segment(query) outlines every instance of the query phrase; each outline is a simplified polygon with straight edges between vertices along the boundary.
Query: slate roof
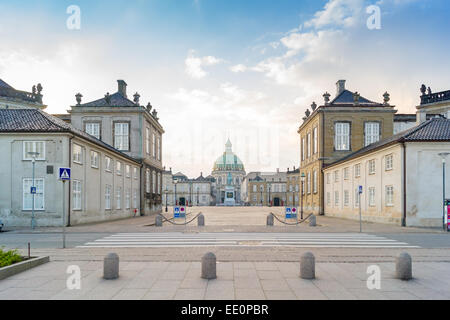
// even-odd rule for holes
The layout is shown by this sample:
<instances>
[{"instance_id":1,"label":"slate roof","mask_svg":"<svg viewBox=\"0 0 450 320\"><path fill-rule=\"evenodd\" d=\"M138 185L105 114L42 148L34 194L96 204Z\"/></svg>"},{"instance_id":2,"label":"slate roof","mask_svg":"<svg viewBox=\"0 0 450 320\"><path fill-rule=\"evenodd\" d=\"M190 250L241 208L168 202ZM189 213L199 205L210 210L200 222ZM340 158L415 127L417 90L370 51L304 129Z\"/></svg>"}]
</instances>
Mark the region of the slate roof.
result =
<instances>
[{"instance_id":1,"label":"slate roof","mask_svg":"<svg viewBox=\"0 0 450 320\"><path fill-rule=\"evenodd\" d=\"M345 90L342 92L336 97L331 101L329 106L333 106L350 105L354 106L353 92L352 92L348 90ZM382 106L382 104L371 101L361 96L360 95L359 101L359 105L376 106Z\"/></svg>"},{"instance_id":2,"label":"slate roof","mask_svg":"<svg viewBox=\"0 0 450 320\"><path fill-rule=\"evenodd\" d=\"M94 101L78 105L76 106L81 107L134 107L138 106L135 103L124 96L119 92L117 92L111 95L110 96L110 103L107 103L106 99L104 98L99 99Z\"/></svg>"},{"instance_id":3,"label":"slate roof","mask_svg":"<svg viewBox=\"0 0 450 320\"><path fill-rule=\"evenodd\" d=\"M0 133L9 133L13 132L22 133L29 133L33 132L38 133L53 133L57 132L66 133L71 133L107 149L135 162L139 162L139 161L118 150L102 141L82 131L75 128L71 125L58 118L51 115L39 109L0 109Z\"/></svg>"},{"instance_id":4,"label":"slate roof","mask_svg":"<svg viewBox=\"0 0 450 320\"><path fill-rule=\"evenodd\" d=\"M439 117L431 119L416 126L379 141L361 149L346 156L326 166L326 167L330 167L348 160L353 159L393 143L406 142L442 142L446 141L450 142L450 119Z\"/></svg>"},{"instance_id":5,"label":"slate roof","mask_svg":"<svg viewBox=\"0 0 450 320\"><path fill-rule=\"evenodd\" d=\"M0 80L0 87L2 87L10 89L15 89L12 87L1 79Z\"/></svg>"}]
</instances>

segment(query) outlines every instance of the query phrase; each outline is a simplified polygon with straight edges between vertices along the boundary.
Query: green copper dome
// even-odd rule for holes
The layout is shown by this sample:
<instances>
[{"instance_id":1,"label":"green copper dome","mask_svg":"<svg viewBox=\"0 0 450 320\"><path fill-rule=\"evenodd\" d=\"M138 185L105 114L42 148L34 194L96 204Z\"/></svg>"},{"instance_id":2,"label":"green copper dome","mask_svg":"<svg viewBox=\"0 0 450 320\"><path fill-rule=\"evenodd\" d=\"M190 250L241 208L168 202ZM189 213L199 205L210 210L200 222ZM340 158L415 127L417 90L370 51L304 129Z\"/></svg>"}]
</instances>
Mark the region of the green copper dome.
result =
<instances>
[{"instance_id":1,"label":"green copper dome","mask_svg":"<svg viewBox=\"0 0 450 320\"><path fill-rule=\"evenodd\" d=\"M226 147L225 151L222 156L221 156L216 160L214 164L213 171L244 171L244 166L242 162L232 151L232 145L229 139L228 140L225 146Z\"/></svg>"}]
</instances>

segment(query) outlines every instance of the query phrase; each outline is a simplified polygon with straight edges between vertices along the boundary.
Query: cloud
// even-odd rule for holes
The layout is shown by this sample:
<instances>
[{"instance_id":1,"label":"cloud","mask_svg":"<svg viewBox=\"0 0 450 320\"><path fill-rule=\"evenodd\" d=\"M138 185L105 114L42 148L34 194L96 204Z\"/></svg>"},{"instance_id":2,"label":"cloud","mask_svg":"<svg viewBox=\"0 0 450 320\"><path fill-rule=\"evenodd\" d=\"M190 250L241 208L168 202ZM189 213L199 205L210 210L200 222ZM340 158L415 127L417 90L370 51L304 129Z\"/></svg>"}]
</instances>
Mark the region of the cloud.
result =
<instances>
[{"instance_id":1,"label":"cloud","mask_svg":"<svg viewBox=\"0 0 450 320\"><path fill-rule=\"evenodd\" d=\"M240 64L230 67L230 70L235 73L244 72L248 69L245 65L241 64Z\"/></svg>"},{"instance_id":2,"label":"cloud","mask_svg":"<svg viewBox=\"0 0 450 320\"><path fill-rule=\"evenodd\" d=\"M195 79L199 79L203 78L208 74L203 68L208 66L212 66L224 62L224 60L217 58L213 56L197 57L195 55L195 50L190 50L186 59L185 60L185 70L187 74L191 77Z\"/></svg>"},{"instance_id":3,"label":"cloud","mask_svg":"<svg viewBox=\"0 0 450 320\"><path fill-rule=\"evenodd\" d=\"M307 27L321 28L332 25L333 26L349 27L356 24L363 10L364 0L330 0L325 6L323 10L316 12L313 18L305 23L304 26Z\"/></svg>"}]
</instances>

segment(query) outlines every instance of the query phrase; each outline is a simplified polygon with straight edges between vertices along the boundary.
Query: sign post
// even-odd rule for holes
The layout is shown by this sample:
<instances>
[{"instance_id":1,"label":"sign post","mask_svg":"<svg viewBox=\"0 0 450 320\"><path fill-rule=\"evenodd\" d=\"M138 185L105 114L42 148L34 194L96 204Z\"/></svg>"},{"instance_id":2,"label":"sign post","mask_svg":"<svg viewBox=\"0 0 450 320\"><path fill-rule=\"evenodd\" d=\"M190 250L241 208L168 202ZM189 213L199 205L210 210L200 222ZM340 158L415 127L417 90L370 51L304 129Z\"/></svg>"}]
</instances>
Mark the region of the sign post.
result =
<instances>
[{"instance_id":1,"label":"sign post","mask_svg":"<svg viewBox=\"0 0 450 320\"><path fill-rule=\"evenodd\" d=\"M65 205L65 194L66 196L65 187L65 183L66 181L70 181L71 173L71 169L69 168L59 168L59 178L63 183L63 207L62 214L63 234L63 248L66 248L66 227L65 212L66 214Z\"/></svg>"},{"instance_id":2,"label":"sign post","mask_svg":"<svg viewBox=\"0 0 450 320\"><path fill-rule=\"evenodd\" d=\"M446 199L445 202L446 216L445 214L446 220L447 232L449 232L450 230L450 199Z\"/></svg>"},{"instance_id":3,"label":"sign post","mask_svg":"<svg viewBox=\"0 0 450 320\"><path fill-rule=\"evenodd\" d=\"M363 191L363 187L360 185L358 189L359 204L359 208L360 224L360 233L362 233L362 212L361 207L362 209L361 202L361 195Z\"/></svg>"}]
</instances>

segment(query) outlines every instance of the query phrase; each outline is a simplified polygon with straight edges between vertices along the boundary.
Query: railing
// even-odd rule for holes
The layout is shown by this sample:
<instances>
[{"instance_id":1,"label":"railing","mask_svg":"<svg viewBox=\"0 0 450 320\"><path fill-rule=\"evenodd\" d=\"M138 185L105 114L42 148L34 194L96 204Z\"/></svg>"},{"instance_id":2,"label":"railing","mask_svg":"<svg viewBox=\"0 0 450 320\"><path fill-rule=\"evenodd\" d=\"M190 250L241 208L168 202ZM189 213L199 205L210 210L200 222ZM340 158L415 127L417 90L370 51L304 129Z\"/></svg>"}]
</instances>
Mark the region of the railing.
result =
<instances>
[{"instance_id":1,"label":"railing","mask_svg":"<svg viewBox=\"0 0 450 320\"><path fill-rule=\"evenodd\" d=\"M42 104L42 95L40 94L27 92L13 89L10 88L0 87L0 96L2 97L6 97L18 99L25 101L32 102L34 102Z\"/></svg>"},{"instance_id":2,"label":"railing","mask_svg":"<svg viewBox=\"0 0 450 320\"><path fill-rule=\"evenodd\" d=\"M423 95L421 97L421 105L427 104L444 101L450 100L450 90L446 91Z\"/></svg>"}]
</instances>

